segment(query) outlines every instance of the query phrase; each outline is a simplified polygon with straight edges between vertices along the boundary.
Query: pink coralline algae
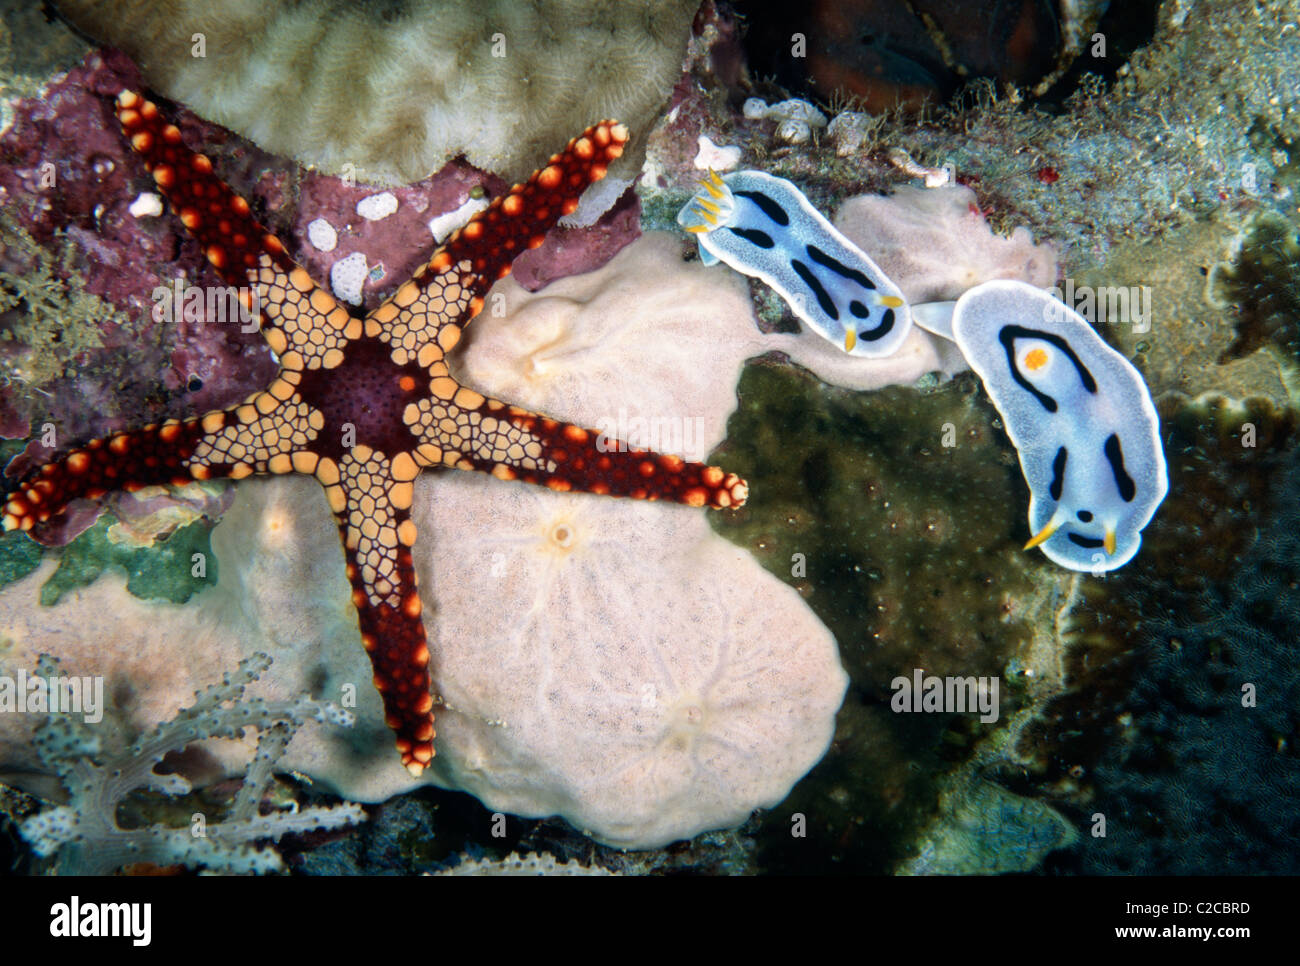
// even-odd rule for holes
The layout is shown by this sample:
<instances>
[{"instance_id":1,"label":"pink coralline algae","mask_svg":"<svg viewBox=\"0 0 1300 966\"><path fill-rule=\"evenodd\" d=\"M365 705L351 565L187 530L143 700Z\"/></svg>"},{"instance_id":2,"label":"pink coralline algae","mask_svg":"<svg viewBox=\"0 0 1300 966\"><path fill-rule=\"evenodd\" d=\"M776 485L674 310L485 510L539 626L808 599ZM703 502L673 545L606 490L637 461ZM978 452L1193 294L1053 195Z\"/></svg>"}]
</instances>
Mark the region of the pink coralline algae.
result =
<instances>
[{"instance_id":1,"label":"pink coralline algae","mask_svg":"<svg viewBox=\"0 0 1300 966\"><path fill-rule=\"evenodd\" d=\"M441 213L454 211L476 196L494 197L509 186L503 181L460 162L451 162L427 179L408 186L388 189L398 201L395 212L372 222L356 212L358 203L378 192L378 188L310 171L303 179L292 234L300 246L296 257L314 278L329 278L331 267L342 259L361 254L370 270L361 294L369 303L390 294L397 281L409 277L435 243L428 223ZM534 292L553 280L598 269L640 234L640 206L635 192L628 191L589 228L555 228L539 248L522 253L514 264L512 275L527 289ZM319 217L327 221L336 233L336 246L324 253L307 242L309 225Z\"/></svg>"},{"instance_id":2,"label":"pink coralline algae","mask_svg":"<svg viewBox=\"0 0 1300 966\"><path fill-rule=\"evenodd\" d=\"M82 64L51 84L42 98L16 102L14 123L0 138L0 197L8 213L36 244L54 252L70 244L75 254L69 266L87 293L98 296L122 314L111 320L65 319L66 325L95 325L98 345L75 358L69 378L41 386L39 403L17 408L74 436L99 435L141 418L161 418L183 408L224 405L269 376L274 368L254 333L241 333L238 325L208 326L205 310L177 313L173 330L164 336L156 322L155 290L211 281L197 247L161 219L134 216L129 209L136 198L154 187L129 155L112 121L112 97L125 85L139 83L136 69L119 53L90 54ZM206 143L228 140L224 132L183 113L178 122L186 137ZM11 264L21 253L7 252Z\"/></svg>"}]
</instances>

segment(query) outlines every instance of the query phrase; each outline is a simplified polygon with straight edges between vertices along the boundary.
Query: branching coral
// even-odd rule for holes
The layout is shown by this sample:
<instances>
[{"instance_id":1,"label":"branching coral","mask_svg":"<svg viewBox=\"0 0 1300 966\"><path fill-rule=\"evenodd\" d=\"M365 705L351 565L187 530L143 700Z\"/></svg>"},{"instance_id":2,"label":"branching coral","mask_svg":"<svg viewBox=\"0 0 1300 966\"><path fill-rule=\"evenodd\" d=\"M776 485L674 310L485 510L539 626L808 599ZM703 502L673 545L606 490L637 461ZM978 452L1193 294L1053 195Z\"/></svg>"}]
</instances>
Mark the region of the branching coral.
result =
<instances>
[{"instance_id":1,"label":"branching coral","mask_svg":"<svg viewBox=\"0 0 1300 966\"><path fill-rule=\"evenodd\" d=\"M283 871L283 861L274 849L252 845L259 840L277 840L286 834L338 828L360 822L366 817L360 806L349 803L261 815L258 808L273 778L273 769L294 734L307 720L349 726L354 716L336 706L303 698L278 702L243 698L245 688L271 665L267 655L256 654L241 662L238 670L196 696L195 703L121 751L108 751L93 728L70 714L51 715L36 731L35 746L45 767L60 777L69 795L69 803L48 809L24 821L19 831L40 856L57 856L56 869L62 873L106 874L130 864L177 865L246 874ZM259 731L258 747L227 819L211 822L196 812L188 829L153 825L123 828L117 811L129 794L142 788L175 797L191 791L190 782L178 774L160 774L154 769L168 754L179 752L196 741L212 738L238 739L249 726ZM43 654L37 672L47 680L57 674L58 662Z\"/></svg>"},{"instance_id":2,"label":"branching coral","mask_svg":"<svg viewBox=\"0 0 1300 966\"><path fill-rule=\"evenodd\" d=\"M457 865L437 874L448 876L606 876L621 874L596 865L584 866L575 859L562 863L548 853L530 853L523 856L513 852L502 860L481 859L473 861L467 857Z\"/></svg>"}]
</instances>

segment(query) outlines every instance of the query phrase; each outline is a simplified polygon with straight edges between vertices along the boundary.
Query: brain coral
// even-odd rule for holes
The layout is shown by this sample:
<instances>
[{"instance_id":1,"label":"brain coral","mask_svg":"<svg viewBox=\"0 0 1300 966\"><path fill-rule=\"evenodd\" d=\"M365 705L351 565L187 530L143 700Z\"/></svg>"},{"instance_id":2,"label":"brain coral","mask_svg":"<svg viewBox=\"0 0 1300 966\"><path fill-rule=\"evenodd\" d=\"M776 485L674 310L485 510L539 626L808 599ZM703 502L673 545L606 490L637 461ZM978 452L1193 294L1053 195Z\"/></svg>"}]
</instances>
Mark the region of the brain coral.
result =
<instances>
[{"instance_id":1,"label":"brain coral","mask_svg":"<svg viewBox=\"0 0 1300 966\"><path fill-rule=\"evenodd\" d=\"M231 0L216 5L197 0L125 0L111 4L89 0L57 0L56 8L79 28L126 51L139 62L151 87L272 150L337 174L350 164L359 180L408 182L420 179L459 153L480 167L516 181L543 162L553 148L556 130L580 130L596 120L616 116L642 137L679 76L697 1L625 2L595 0L393 0L381 3L302 3L295 0ZM643 147L635 142L616 172L635 169Z\"/></svg>"}]
</instances>

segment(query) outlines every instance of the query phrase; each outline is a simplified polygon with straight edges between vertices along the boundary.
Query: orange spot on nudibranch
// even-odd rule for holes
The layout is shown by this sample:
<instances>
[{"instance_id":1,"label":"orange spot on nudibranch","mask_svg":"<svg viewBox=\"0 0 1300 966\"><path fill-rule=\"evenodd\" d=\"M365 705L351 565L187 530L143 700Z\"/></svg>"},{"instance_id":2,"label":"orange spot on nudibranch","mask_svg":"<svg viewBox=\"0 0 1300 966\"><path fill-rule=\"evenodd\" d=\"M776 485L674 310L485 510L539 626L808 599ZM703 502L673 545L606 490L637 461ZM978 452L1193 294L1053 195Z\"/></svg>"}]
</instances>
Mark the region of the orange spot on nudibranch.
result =
<instances>
[{"instance_id":1,"label":"orange spot on nudibranch","mask_svg":"<svg viewBox=\"0 0 1300 966\"><path fill-rule=\"evenodd\" d=\"M1046 351L1041 348L1034 348L1027 353L1024 358L1024 365L1029 369L1036 372L1048 363L1048 355Z\"/></svg>"}]
</instances>

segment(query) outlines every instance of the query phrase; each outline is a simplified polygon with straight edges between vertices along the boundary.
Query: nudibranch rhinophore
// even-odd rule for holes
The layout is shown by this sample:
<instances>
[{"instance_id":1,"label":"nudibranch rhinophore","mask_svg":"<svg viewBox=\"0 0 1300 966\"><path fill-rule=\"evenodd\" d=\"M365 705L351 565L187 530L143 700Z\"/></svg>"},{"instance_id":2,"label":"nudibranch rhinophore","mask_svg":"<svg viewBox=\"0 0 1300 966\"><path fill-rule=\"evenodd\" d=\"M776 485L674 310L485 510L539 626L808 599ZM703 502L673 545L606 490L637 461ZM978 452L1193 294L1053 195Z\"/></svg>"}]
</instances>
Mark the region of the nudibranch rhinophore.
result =
<instances>
[{"instance_id":1,"label":"nudibranch rhinophore","mask_svg":"<svg viewBox=\"0 0 1300 966\"><path fill-rule=\"evenodd\" d=\"M696 235L704 264L714 264L719 260L743 274L759 278L782 296L797 316L820 335L854 355L878 358L893 354L905 339L911 324L909 308L900 291L868 256L825 220L793 183L762 172L747 170L721 177L711 170L699 190L677 216L678 224Z\"/></svg>"},{"instance_id":2,"label":"nudibranch rhinophore","mask_svg":"<svg viewBox=\"0 0 1300 966\"><path fill-rule=\"evenodd\" d=\"M1070 569L1098 573L1113 570L1128 562L1139 549L1142 531L1167 493L1168 484L1157 413L1144 380L1130 362L1104 342L1081 315L1042 290L1020 281L994 281L972 288L957 301L952 318L952 335L1002 416L1031 492L1029 519L1031 537L1025 549L1039 546L1052 561Z\"/></svg>"}]
</instances>

